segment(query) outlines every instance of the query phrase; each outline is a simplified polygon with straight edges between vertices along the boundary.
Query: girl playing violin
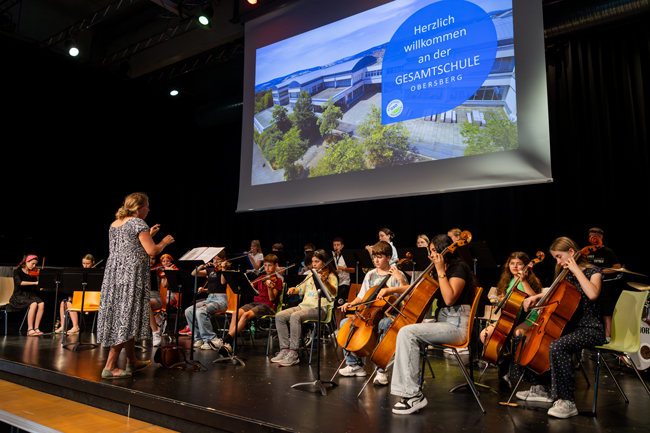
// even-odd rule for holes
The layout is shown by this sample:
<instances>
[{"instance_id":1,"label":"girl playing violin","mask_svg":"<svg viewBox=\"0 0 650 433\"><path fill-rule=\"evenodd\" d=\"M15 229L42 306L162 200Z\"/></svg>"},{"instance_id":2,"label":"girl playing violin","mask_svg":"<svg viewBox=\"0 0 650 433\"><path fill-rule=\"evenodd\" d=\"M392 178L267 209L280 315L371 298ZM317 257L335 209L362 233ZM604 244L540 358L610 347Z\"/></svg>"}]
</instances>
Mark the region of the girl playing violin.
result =
<instances>
[{"instance_id":1,"label":"girl playing violin","mask_svg":"<svg viewBox=\"0 0 650 433\"><path fill-rule=\"evenodd\" d=\"M223 346L223 340L217 336L213 329L210 319L213 315L227 310L228 305L227 290L227 284L222 272L222 268L227 268L229 264L225 259L226 255L224 248L213 259L211 263L203 264L198 267L198 277L207 277L207 288L208 296L206 300L197 301L196 306L196 325L192 327L194 319L194 306L192 305L185 310L185 314L190 330L193 330L194 347L204 350L212 349L217 351ZM196 271L192 271L193 277Z\"/></svg>"},{"instance_id":2,"label":"girl playing violin","mask_svg":"<svg viewBox=\"0 0 650 433\"><path fill-rule=\"evenodd\" d=\"M381 299L389 296L393 294L401 294L408 286L408 282L404 274L395 266L391 267L389 263L392 253L392 249L390 244L384 241L380 241L372 247L372 256L376 268L370 271L365 277L360 291L355 299L351 302L346 303L339 307L340 311L345 312L350 308L362 303L364 298L369 290L373 287L377 286L387 275L391 275L384 286L377 295L377 299ZM347 366L339 371L340 375L349 377L354 376L364 377L367 374L363 364L363 360L353 355L346 352L346 362ZM388 374L382 369L378 369L374 382L376 385L388 385ZM379 323L378 327L381 339L391 322L390 318L384 317ZM345 324L351 318L349 317L342 320L339 329L342 329Z\"/></svg>"},{"instance_id":3,"label":"girl playing violin","mask_svg":"<svg viewBox=\"0 0 650 433\"><path fill-rule=\"evenodd\" d=\"M14 312L23 310L29 307L29 312L27 317L28 327L28 336L38 336L43 334L39 328L40 322L42 318L44 310L44 302L35 294L38 290L38 275L35 268L39 258L35 255L27 255L17 266L13 273L14 285L14 291L6 308L7 312Z\"/></svg>"},{"instance_id":4,"label":"girl playing violin","mask_svg":"<svg viewBox=\"0 0 650 433\"><path fill-rule=\"evenodd\" d=\"M281 351L270 361L278 363L282 366L290 366L299 363L298 353L302 322L306 320L319 320L317 286L313 280L314 276L309 275L299 286L288 289L287 294L292 295L298 293L303 296L303 301L296 307L286 309L277 314L275 319ZM338 276L336 268L332 261L326 266L323 265L331 260L329 254L322 249L315 252L312 258L312 265L314 270L319 271L319 276L333 298L336 294L338 287ZM333 303L321 298L320 304L321 308L320 318L324 318L327 314L327 308L333 308Z\"/></svg>"},{"instance_id":5,"label":"girl playing violin","mask_svg":"<svg viewBox=\"0 0 650 433\"><path fill-rule=\"evenodd\" d=\"M513 252L508 258L502 269L501 277L497 285L497 294L498 303L502 301L508 293L512 292L515 281L519 279L519 282L516 288L520 291L524 292L530 297L534 296L540 293L542 289L541 283L534 273L532 268L528 268L528 264L532 261L525 252ZM526 331L534 322L537 316L536 311L525 321L517 326L514 331L514 336L523 335ZM491 324L480 333L481 342L485 343L493 333L495 324Z\"/></svg>"},{"instance_id":6,"label":"girl playing violin","mask_svg":"<svg viewBox=\"0 0 650 433\"><path fill-rule=\"evenodd\" d=\"M434 236L430 244L431 258L436 268L432 273L437 275L439 287L434 296L438 303L436 322L412 324L402 327L397 336L395 358L390 393L402 397L400 402L395 404L392 411L396 414L412 414L428 404L419 387L419 358L421 342L432 344L448 343L453 344L462 344L468 337L467 333L473 299L477 282L470 269L454 250L452 254L440 255L444 250L453 243L450 237L445 234Z\"/></svg>"},{"instance_id":7,"label":"girl playing violin","mask_svg":"<svg viewBox=\"0 0 650 433\"><path fill-rule=\"evenodd\" d=\"M550 343L548 354L550 361L550 368L541 375L535 375L529 370L523 371L525 380L534 384L529 391L521 391L516 394L517 398L531 401L554 402L553 407L549 409L548 414L555 417L567 418L578 414L574 401L575 381L575 373L571 355L581 352L583 348L601 345L606 342L603 326L597 316L597 300L601 290L602 270L592 265L581 255L576 261L573 256L581 250L574 241L566 237L560 237L555 240L550 248L550 252L557 262L555 273L557 277L565 268L570 271L564 280L576 287L581 296L579 304L571 319L565 328L561 337ZM523 306L526 312L541 299L544 294L538 294L524 299ZM515 359L513 374L517 380L522 371ZM523 336L515 338L515 346L523 340Z\"/></svg>"}]
</instances>

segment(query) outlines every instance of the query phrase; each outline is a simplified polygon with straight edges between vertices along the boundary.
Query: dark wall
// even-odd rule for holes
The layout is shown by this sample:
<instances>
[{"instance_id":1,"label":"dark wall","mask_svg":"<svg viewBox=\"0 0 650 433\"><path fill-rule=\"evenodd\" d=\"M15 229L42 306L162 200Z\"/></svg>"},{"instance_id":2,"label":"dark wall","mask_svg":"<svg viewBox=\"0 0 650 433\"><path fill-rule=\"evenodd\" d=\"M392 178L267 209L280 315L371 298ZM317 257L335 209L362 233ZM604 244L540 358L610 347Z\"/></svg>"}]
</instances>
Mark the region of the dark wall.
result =
<instances>
[{"instance_id":1,"label":"dark wall","mask_svg":"<svg viewBox=\"0 0 650 433\"><path fill-rule=\"evenodd\" d=\"M266 252L274 242L282 242L286 249L300 250L308 241L327 248L335 236L342 236L348 248L360 248L377 240L377 230L385 226L397 233L396 247L414 246L417 234L436 235L456 226L471 231L476 241L486 241L499 264L511 251L544 252L556 236L567 235L585 246L588 227L599 226L605 230L605 241L630 268L646 273L644 239L639 235L647 220L642 210L648 200L648 97L650 36L646 25L637 24L550 42L547 57L552 156L554 183L549 184L236 214L241 120L207 129L196 126L195 112L216 101L201 98L198 92L173 100L159 87L142 81L126 82L45 52L21 51L14 41L2 41L10 65L2 70L3 83L10 83L5 102L3 161L4 196L0 229L0 262L17 263L25 252L46 256L50 265L75 265L87 251L99 258L107 256L107 229L124 196L133 191L145 191L152 199L148 222L162 224L162 235L172 233L178 241L167 250L175 256L200 245L226 246L231 252L248 250L251 239L260 239ZM204 72L202 80L210 80L210 95L229 97L241 90L242 61L241 57L213 67L214 79ZM554 266L548 257L538 272L548 275ZM229 78L222 89L214 87L221 73Z\"/></svg>"}]
</instances>

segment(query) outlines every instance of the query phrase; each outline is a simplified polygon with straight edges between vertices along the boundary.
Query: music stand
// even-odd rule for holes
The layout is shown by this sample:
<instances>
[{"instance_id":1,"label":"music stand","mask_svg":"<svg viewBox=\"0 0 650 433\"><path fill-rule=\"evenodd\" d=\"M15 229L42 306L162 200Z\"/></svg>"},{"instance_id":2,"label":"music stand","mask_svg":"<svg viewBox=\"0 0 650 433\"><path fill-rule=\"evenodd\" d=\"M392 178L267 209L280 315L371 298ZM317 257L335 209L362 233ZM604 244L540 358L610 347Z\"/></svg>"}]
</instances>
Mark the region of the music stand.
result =
<instances>
[{"instance_id":1,"label":"music stand","mask_svg":"<svg viewBox=\"0 0 650 433\"><path fill-rule=\"evenodd\" d=\"M93 291L100 291L104 272L102 269L82 268L64 268L61 274L61 280L64 288L69 287L74 287L81 284L82 288L82 294L81 305L79 315L79 324L83 318L85 297L85 296L89 283L89 274L99 275L100 279L94 278L90 279ZM74 343L70 343L64 344L67 339L67 332L63 333L61 343L63 347L73 346L72 351L74 352L81 346L90 346L97 349L98 345L93 343L81 343L82 332L80 328L77 341ZM74 294L74 289L72 293Z\"/></svg>"},{"instance_id":2,"label":"music stand","mask_svg":"<svg viewBox=\"0 0 650 433\"><path fill-rule=\"evenodd\" d=\"M55 337L55 327L57 312L58 293L60 282L60 269L46 268L40 270L39 277L38 286L41 290L45 289L49 291L54 289L55 293L54 312L52 332L42 334L42 336L47 335L52 335L53 340Z\"/></svg>"},{"instance_id":3,"label":"music stand","mask_svg":"<svg viewBox=\"0 0 650 433\"><path fill-rule=\"evenodd\" d=\"M195 323L197 322L196 315L196 310L198 287L198 266L205 264L204 260L184 260L182 261L177 261L176 266L180 269L186 271L193 268L194 272L193 301L192 299L193 311L193 315L194 319L191 324L188 324L191 328L192 335L195 336ZM182 305L179 299L175 324L176 345L178 345L178 322L179 312L178 308ZM194 345L190 343L190 361L193 361L194 349ZM219 249L215 255L215 256L223 249ZM174 271L176 274L178 271ZM198 361L195 362L200 364Z\"/></svg>"},{"instance_id":4,"label":"music stand","mask_svg":"<svg viewBox=\"0 0 650 433\"><path fill-rule=\"evenodd\" d=\"M324 384L330 384L334 387L339 385L332 381L322 381L320 375L320 352L321 340L320 342L321 334L321 298L325 297L328 303L333 303L333 298L327 288L321 280L319 274L313 268L311 271L313 275L313 280L318 288L318 315L316 343L317 345L317 376L316 380L309 382L298 383L291 386L293 388L297 388L303 386L308 386L315 387L320 391L322 395L326 396L327 392Z\"/></svg>"},{"instance_id":5,"label":"music stand","mask_svg":"<svg viewBox=\"0 0 650 433\"><path fill-rule=\"evenodd\" d=\"M493 268L499 268L485 241L473 242L458 248L457 252L470 267L474 269L474 274L477 275L478 268L484 269ZM472 380L476 386L491 390L492 392L497 393L496 390L484 384L474 381L473 371L473 367L475 363L479 366L481 361L479 357L479 331L478 326L474 326L475 333L474 337L468 335L468 338L475 338L476 344L469 344L473 351L476 345L476 358L474 358L474 353L469 354L470 359L469 366L469 373ZM482 297L479 301L478 311L484 311L487 299L487 291L484 291ZM451 392L464 387L470 387L467 383L453 387L450 391Z\"/></svg>"},{"instance_id":6,"label":"music stand","mask_svg":"<svg viewBox=\"0 0 650 433\"><path fill-rule=\"evenodd\" d=\"M222 271L222 274L233 292L237 295L237 306L234 319L235 321L235 335L233 339L232 356L218 358L213 361L213 363L228 361L245 366L245 357L239 357L236 355L237 339L237 331L239 316L238 312L241 306L241 295L257 296L259 293L252 285L244 273L233 271Z\"/></svg>"}]
</instances>

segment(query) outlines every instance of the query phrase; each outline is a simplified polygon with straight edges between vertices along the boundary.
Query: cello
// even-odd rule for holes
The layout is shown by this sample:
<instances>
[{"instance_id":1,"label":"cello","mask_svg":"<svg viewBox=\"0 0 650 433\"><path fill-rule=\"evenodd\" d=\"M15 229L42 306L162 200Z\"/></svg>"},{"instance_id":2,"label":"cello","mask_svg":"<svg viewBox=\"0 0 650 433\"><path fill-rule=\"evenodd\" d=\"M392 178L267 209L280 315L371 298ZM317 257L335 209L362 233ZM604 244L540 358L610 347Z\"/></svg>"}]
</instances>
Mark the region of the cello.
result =
<instances>
[{"instance_id":1,"label":"cello","mask_svg":"<svg viewBox=\"0 0 650 433\"><path fill-rule=\"evenodd\" d=\"M504 298L495 308L495 313L502 310L501 316L499 318L490 337L486 342L483 353L483 359L492 364L496 364L502 354L506 340L509 338L515 326L519 321L522 311L521 306L528 295L526 293L516 289L521 279L520 276L514 283L510 292L506 294ZM537 257L528 263L527 269L531 269L534 265L539 263L544 260L545 256L543 252L539 251L536 255Z\"/></svg>"},{"instance_id":2,"label":"cello","mask_svg":"<svg viewBox=\"0 0 650 433\"><path fill-rule=\"evenodd\" d=\"M439 283L431 276L431 272L435 269L435 264L433 261L418 278L417 280L408 287L396 301L396 305L404 301L402 308L398 312L397 316L393 318L389 314L393 321L371 356L371 360L379 367L386 370L390 361L394 354L396 349L396 341L399 330L404 326L421 322L432 303L434 294L439 288ZM445 250L440 253L442 256L453 253L458 247L466 245L471 242L472 236L469 231L463 231L459 240L448 246ZM391 307L385 312L388 313Z\"/></svg>"},{"instance_id":3,"label":"cello","mask_svg":"<svg viewBox=\"0 0 650 433\"><path fill-rule=\"evenodd\" d=\"M519 345L516 356L517 362L539 375L550 369L549 347L552 342L560 337L565 327L575 312L581 300L581 294L574 285L565 280L570 269L565 268L557 277L550 288L532 309L539 311L539 315L532 326L527 330L523 343ZM585 257L603 246L602 239L593 235L589 240L590 245L575 253L573 259L577 261L580 255Z\"/></svg>"},{"instance_id":4,"label":"cello","mask_svg":"<svg viewBox=\"0 0 650 433\"><path fill-rule=\"evenodd\" d=\"M385 286L392 275L389 272L377 285L368 290L361 303L355 305L356 309L353 316L340 329L337 336L337 341L340 346L351 353L358 358L369 356L377 345L378 339L377 327L387 309L395 304L398 296L392 295L386 299L377 299L377 295ZM409 252L404 259L399 260L395 265L398 268L412 261L413 255Z\"/></svg>"}]
</instances>

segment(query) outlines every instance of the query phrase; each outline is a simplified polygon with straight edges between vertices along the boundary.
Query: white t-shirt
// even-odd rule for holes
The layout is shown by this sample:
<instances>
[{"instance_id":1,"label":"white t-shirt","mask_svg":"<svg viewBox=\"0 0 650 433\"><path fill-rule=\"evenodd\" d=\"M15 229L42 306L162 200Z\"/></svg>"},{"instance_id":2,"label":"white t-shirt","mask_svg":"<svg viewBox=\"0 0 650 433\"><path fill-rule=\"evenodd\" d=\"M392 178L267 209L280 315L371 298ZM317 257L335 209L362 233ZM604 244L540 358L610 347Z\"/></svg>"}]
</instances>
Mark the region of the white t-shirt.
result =
<instances>
[{"instance_id":1,"label":"white t-shirt","mask_svg":"<svg viewBox=\"0 0 650 433\"><path fill-rule=\"evenodd\" d=\"M339 286L344 285L350 285L350 275L348 272L338 269L339 265L346 268L348 267L342 254L338 257L335 252L331 252L334 258L334 263L337 268L338 275L339 279Z\"/></svg>"}]
</instances>

